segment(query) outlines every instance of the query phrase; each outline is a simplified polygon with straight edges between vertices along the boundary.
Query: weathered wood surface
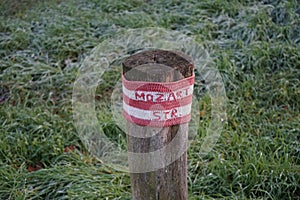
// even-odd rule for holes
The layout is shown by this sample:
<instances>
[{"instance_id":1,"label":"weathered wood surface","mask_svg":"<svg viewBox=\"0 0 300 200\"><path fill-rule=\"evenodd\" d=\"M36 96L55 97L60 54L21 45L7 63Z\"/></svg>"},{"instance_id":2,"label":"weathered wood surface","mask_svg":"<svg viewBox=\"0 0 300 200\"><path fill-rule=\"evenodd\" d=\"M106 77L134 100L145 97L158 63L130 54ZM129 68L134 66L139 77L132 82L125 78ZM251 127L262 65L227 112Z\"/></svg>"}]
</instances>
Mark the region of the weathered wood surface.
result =
<instances>
[{"instance_id":1,"label":"weathered wood surface","mask_svg":"<svg viewBox=\"0 0 300 200\"><path fill-rule=\"evenodd\" d=\"M190 57L179 52L160 50L151 50L135 54L124 60L122 64L125 78L132 81L163 82L170 82L175 81L192 76L194 67L193 63ZM134 200L188 200L187 187L187 155L185 151L181 157L171 164L155 171L140 173L130 173L131 178L132 194ZM178 148L186 148L187 144L188 136L187 130L188 124L183 124L162 128L158 128L139 126L129 122L126 125L128 151L138 153L145 153L154 151L160 149L169 143L178 133L181 141L177 144ZM153 135L152 137L142 138L132 136L137 134L146 136ZM135 165L138 163L129 163L130 167ZM161 156L172 156L167 154Z\"/></svg>"}]
</instances>

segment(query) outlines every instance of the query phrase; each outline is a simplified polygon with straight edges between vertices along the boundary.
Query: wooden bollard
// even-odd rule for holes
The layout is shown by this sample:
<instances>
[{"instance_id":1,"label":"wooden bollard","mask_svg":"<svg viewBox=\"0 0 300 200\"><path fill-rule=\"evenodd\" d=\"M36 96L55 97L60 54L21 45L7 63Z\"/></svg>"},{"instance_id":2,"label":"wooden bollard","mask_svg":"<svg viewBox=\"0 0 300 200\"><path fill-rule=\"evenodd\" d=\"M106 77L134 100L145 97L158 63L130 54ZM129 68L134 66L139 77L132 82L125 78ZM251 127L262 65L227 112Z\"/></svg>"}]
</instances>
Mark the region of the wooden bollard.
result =
<instances>
[{"instance_id":1,"label":"wooden bollard","mask_svg":"<svg viewBox=\"0 0 300 200\"><path fill-rule=\"evenodd\" d=\"M122 64L124 77L129 81L162 82L174 82L189 77L193 75L194 66L191 58L188 56L180 52L161 50L149 50L131 56L124 60ZM142 172L138 173L134 172L130 173L133 200L188 200L187 177L187 155L185 150L180 157L172 163L162 168L151 171ZM127 141L128 151L136 153L148 153L160 149L169 144L176 135L179 134L180 140L176 145L180 148L187 148L188 136L187 130L188 123L186 123L159 128L146 126L141 126L128 121L126 123ZM129 159L129 166L133 167L137 163L130 163L130 157ZM148 136L144 138L133 136L136 135L144 135ZM167 157L173 155L161 155Z\"/></svg>"}]
</instances>

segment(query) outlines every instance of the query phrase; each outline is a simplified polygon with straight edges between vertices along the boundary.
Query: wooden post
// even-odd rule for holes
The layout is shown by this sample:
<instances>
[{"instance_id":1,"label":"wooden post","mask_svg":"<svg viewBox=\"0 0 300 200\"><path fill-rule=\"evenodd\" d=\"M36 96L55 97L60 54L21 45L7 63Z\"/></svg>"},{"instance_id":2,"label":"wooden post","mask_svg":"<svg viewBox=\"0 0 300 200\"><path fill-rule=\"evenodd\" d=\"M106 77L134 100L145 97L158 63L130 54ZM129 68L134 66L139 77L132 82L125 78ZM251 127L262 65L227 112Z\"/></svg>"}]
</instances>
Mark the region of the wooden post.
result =
<instances>
[{"instance_id":1,"label":"wooden post","mask_svg":"<svg viewBox=\"0 0 300 200\"><path fill-rule=\"evenodd\" d=\"M125 78L130 81L163 82L170 82L175 81L192 76L194 67L192 59L188 56L179 52L160 50L151 50L135 54L124 60L122 64ZM133 200L188 200L187 179L187 155L185 151L181 157L171 164L155 171L130 174ZM145 153L154 151L160 149L169 143L174 138L176 134L179 134L180 140L179 148L186 147L188 139L187 132L188 123L161 128L157 128L137 125L130 122L127 122L126 126L128 151L138 153ZM150 135L154 132L158 132L151 137L143 138L133 137L138 133L148 135ZM135 163L128 163L132 166ZM171 155L162 155L166 157Z\"/></svg>"}]
</instances>

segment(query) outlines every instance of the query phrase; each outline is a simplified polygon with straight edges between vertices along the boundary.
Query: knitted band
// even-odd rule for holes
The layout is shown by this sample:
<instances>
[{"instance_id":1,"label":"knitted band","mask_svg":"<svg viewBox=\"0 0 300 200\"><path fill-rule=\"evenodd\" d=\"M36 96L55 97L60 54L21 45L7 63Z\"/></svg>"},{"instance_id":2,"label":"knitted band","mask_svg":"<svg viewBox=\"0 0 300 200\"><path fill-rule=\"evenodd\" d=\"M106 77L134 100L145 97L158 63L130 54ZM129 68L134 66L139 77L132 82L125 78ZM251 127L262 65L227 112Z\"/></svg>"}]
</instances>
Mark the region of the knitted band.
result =
<instances>
[{"instance_id":1,"label":"knitted band","mask_svg":"<svg viewBox=\"0 0 300 200\"><path fill-rule=\"evenodd\" d=\"M159 127L163 127L175 125L189 122L191 117L191 109L193 92L194 76L193 76L174 82L169 82L165 83L157 82L130 81L126 80L124 76L122 76L123 90L123 115L125 119L135 124L143 126Z\"/></svg>"}]
</instances>

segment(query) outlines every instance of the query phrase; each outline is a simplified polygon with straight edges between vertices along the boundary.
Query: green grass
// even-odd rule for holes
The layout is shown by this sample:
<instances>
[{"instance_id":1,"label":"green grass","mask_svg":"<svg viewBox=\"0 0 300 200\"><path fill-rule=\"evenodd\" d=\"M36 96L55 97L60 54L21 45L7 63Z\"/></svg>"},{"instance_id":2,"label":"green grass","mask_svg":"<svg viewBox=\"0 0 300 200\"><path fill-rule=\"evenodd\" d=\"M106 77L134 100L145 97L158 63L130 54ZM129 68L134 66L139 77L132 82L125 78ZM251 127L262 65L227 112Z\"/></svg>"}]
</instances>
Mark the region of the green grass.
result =
<instances>
[{"instance_id":1,"label":"green grass","mask_svg":"<svg viewBox=\"0 0 300 200\"><path fill-rule=\"evenodd\" d=\"M300 4L295 1L236 1L206 0L202 1L190 0L186 1L172 0L149 1L133 0L126 2L119 0L108 1L84 0L49 1L16 0L0 2L0 163L0 199L131 199L129 175L104 166L88 154L73 125L71 100L73 83L81 63L101 41L117 32L120 28L159 27L181 31L193 37L207 49L220 72L226 86L228 123L224 129L216 146L207 156L203 157L199 154L202 138L206 131L201 131L190 147L188 153L188 169L189 199L300 199L300 50ZM110 120L110 116L104 111L99 113L99 119L109 137L124 146L124 136ZM203 109L207 109L200 126L204 129L210 122L209 99L203 98L201 104ZM98 87L97 92L110 94L114 83L107 81ZM109 71L106 75L107 80L112 80L116 73ZM67 152L66 147L74 146L76 150Z\"/></svg>"}]
</instances>

